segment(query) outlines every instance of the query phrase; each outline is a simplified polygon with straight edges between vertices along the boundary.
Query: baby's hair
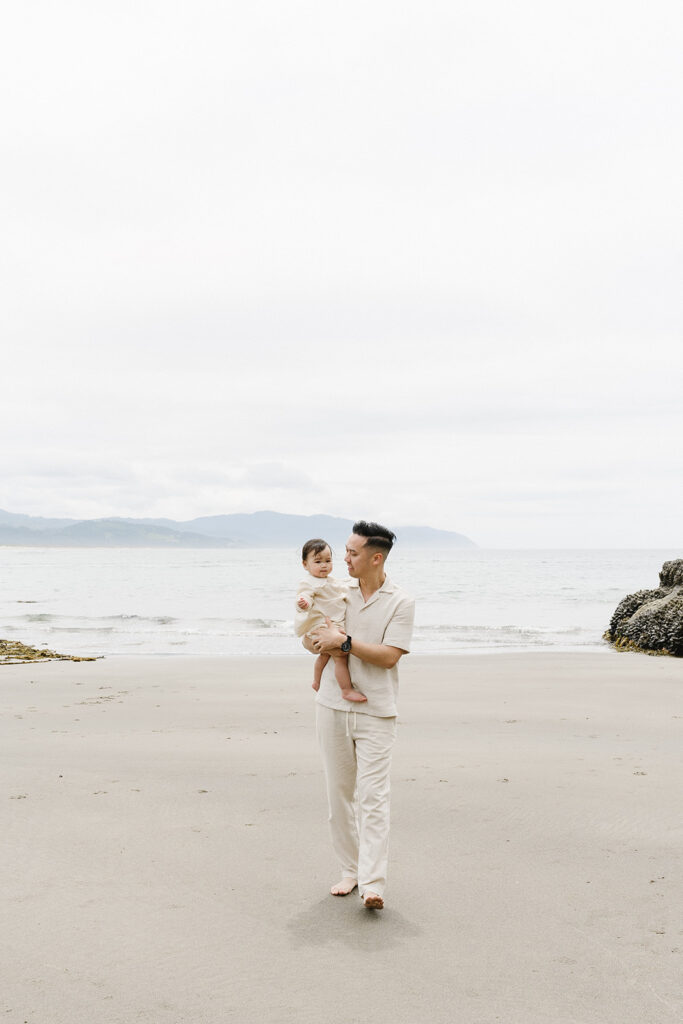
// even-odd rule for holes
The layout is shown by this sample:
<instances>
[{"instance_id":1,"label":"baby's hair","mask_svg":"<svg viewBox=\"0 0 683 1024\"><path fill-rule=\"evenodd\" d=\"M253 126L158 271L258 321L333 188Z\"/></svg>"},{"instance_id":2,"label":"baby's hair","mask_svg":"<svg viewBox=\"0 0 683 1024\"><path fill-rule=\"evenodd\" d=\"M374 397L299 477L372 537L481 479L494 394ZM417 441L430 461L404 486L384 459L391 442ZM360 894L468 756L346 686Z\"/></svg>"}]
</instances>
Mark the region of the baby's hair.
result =
<instances>
[{"instance_id":1,"label":"baby's hair","mask_svg":"<svg viewBox=\"0 0 683 1024\"><path fill-rule=\"evenodd\" d=\"M331 549L328 542L320 538L309 539L303 546L302 551L302 562L305 562L310 554L319 554L327 548Z\"/></svg>"}]
</instances>

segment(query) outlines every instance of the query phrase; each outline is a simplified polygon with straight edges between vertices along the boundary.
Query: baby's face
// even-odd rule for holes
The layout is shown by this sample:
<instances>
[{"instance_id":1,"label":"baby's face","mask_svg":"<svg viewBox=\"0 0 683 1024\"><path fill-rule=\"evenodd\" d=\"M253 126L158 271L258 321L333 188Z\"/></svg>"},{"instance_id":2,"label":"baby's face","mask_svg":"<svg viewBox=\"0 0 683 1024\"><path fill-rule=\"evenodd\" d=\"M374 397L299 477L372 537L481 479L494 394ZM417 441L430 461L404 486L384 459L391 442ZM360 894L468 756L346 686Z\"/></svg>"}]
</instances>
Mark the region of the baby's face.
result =
<instances>
[{"instance_id":1,"label":"baby's face","mask_svg":"<svg viewBox=\"0 0 683 1024\"><path fill-rule=\"evenodd\" d=\"M326 578L332 571L332 555L329 547L325 547L322 551L317 553L311 552L303 563L304 567L308 571L310 575L316 578Z\"/></svg>"}]
</instances>

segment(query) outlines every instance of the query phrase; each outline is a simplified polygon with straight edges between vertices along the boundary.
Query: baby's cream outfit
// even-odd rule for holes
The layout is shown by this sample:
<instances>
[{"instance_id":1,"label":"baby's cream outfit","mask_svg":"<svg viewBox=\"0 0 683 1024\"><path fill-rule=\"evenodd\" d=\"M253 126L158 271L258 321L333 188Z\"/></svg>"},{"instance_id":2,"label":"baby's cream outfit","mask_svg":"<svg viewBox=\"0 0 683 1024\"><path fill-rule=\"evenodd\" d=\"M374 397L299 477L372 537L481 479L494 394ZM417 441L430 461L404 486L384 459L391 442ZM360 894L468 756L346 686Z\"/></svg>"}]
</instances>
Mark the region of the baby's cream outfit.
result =
<instances>
[{"instance_id":1,"label":"baby's cream outfit","mask_svg":"<svg viewBox=\"0 0 683 1024\"><path fill-rule=\"evenodd\" d=\"M308 609L302 609L296 606L294 625L296 635L301 636L310 632L325 624L325 618L329 617L333 624L344 630L347 598L347 585L333 577L319 578L310 576L305 580L299 583L296 601L303 596L309 601Z\"/></svg>"}]
</instances>

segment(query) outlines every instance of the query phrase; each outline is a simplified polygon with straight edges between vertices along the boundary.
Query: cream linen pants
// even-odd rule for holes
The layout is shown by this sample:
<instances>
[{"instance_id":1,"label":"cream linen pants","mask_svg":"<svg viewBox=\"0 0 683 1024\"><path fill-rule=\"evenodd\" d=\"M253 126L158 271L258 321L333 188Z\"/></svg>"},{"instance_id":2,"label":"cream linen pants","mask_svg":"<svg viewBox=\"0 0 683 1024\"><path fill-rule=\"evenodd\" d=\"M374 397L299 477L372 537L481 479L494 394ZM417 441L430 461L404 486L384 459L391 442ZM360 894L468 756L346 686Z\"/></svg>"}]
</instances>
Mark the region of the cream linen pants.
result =
<instances>
[{"instance_id":1,"label":"cream linen pants","mask_svg":"<svg viewBox=\"0 0 683 1024\"><path fill-rule=\"evenodd\" d=\"M396 717L381 718L362 713L333 710L318 704L316 708L317 734L323 757L329 807L329 820L333 847L340 863L342 876L357 879L361 898L367 888L383 897L386 883L389 829L391 755L396 732Z\"/></svg>"}]
</instances>

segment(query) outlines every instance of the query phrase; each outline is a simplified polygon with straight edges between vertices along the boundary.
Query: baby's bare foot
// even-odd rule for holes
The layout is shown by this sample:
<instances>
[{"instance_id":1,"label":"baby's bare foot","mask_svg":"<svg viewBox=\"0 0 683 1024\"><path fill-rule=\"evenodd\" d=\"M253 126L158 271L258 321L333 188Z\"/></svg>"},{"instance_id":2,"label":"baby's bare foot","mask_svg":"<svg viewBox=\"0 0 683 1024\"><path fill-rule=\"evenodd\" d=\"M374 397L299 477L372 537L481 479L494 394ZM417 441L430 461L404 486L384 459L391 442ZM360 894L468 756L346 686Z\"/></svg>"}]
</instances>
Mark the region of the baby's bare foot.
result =
<instances>
[{"instance_id":1,"label":"baby's bare foot","mask_svg":"<svg viewBox=\"0 0 683 1024\"><path fill-rule=\"evenodd\" d=\"M312 688L316 691L318 691L320 686L320 682L314 680L312 684Z\"/></svg>"},{"instance_id":2,"label":"baby's bare foot","mask_svg":"<svg viewBox=\"0 0 683 1024\"><path fill-rule=\"evenodd\" d=\"M353 690L342 690L342 695L344 699L354 702L366 702L367 698L361 693L357 691Z\"/></svg>"},{"instance_id":3,"label":"baby's bare foot","mask_svg":"<svg viewBox=\"0 0 683 1024\"><path fill-rule=\"evenodd\" d=\"M330 894L337 896L344 896L349 894L357 887L357 880L351 877L343 877L340 882L332 886L330 890Z\"/></svg>"}]
</instances>

